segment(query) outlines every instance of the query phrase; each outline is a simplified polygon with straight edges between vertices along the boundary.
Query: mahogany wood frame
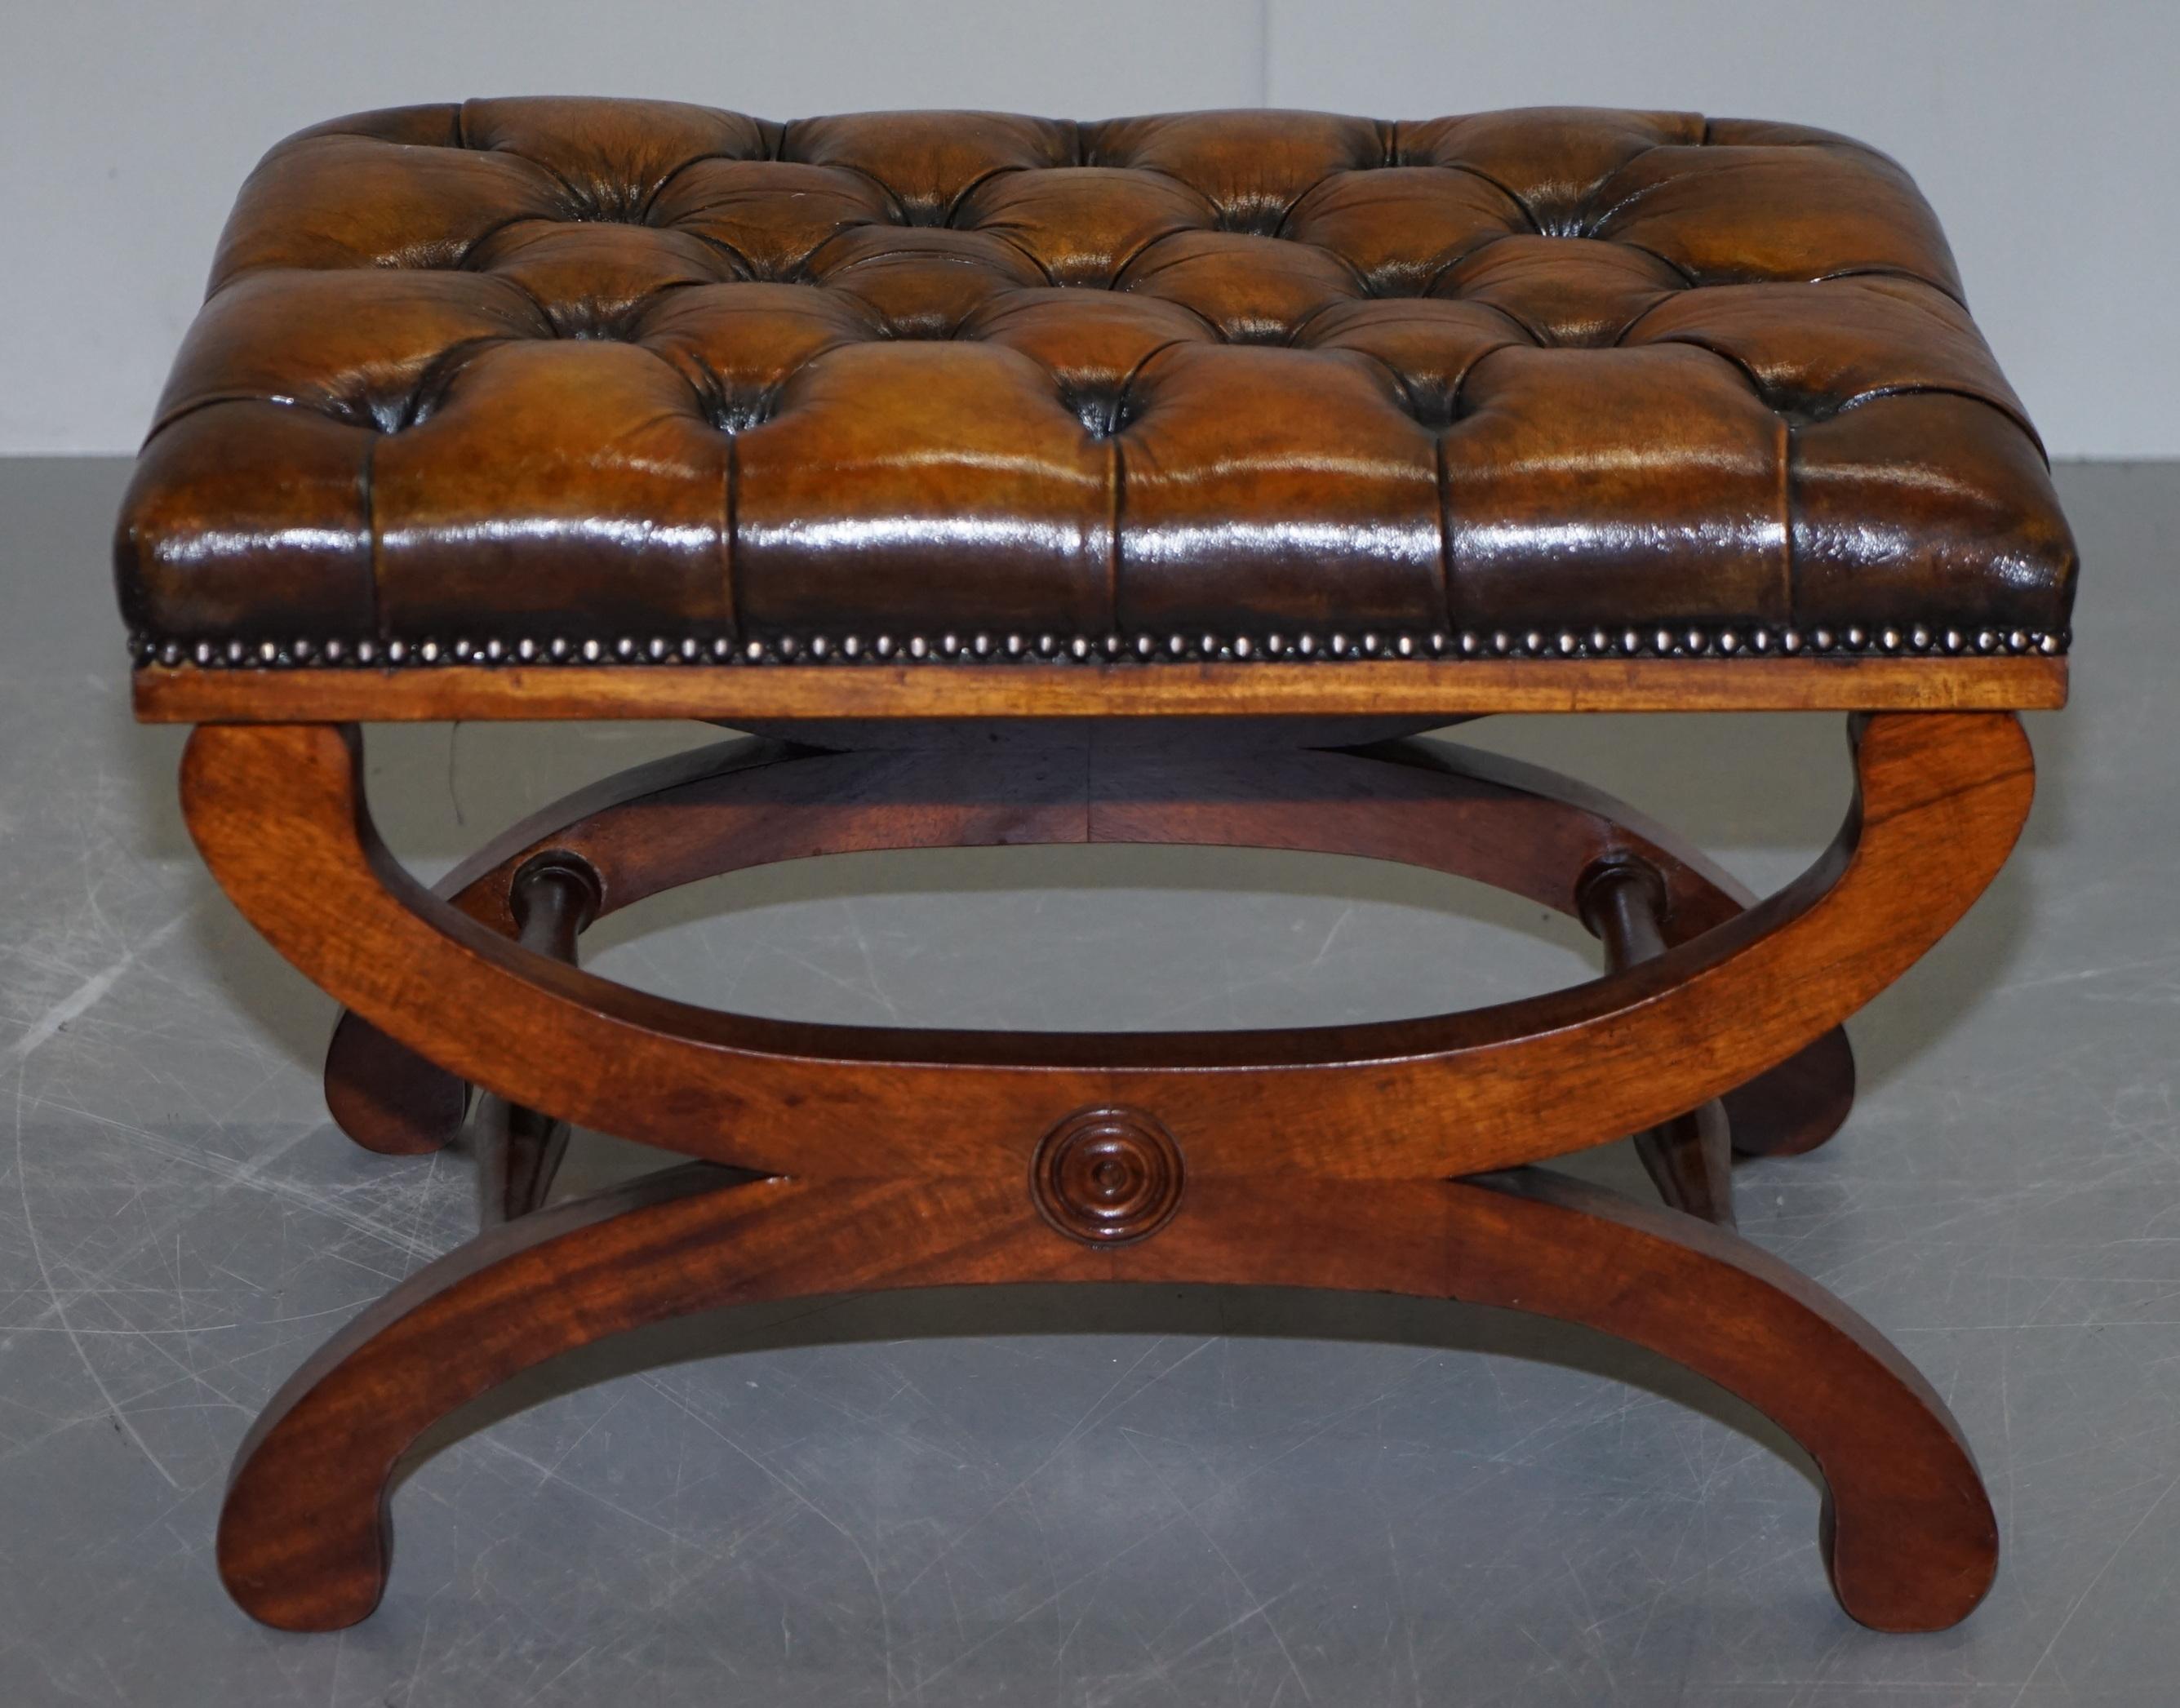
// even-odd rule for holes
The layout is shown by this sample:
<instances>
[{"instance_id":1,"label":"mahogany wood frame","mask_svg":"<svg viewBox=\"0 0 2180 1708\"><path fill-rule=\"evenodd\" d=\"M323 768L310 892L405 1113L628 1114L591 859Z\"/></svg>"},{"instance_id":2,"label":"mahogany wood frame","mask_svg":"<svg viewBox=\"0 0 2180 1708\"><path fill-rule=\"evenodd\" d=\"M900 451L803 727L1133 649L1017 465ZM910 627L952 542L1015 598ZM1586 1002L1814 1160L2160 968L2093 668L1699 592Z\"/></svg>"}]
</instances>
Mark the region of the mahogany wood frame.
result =
<instances>
[{"instance_id":1,"label":"mahogany wood frame","mask_svg":"<svg viewBox=\"0 0 2180 1708\"><path fill-rule=\"evenodd\" d=\"M1884 711L1850 721L1857 796L1836 842L1798 881L1759 903L1700 855L1618 804L1538 770L1456 749L1300 722L810 725L710 747L609 778L513 828L427 892L379 844L364 803L360 737L339 722L203 723L183 764L185 816L217 881L274 947L348 1007L327 1063L329 1103L357 1141L390 1152L444 1144L467 1116L484 1164L485 1233L414 1276L333 1337L278 1393L241 1447L220 1524L220 1571L248 1612L295 1630L350 1625L377 1604L390 1559L387 1493L399 1464L434 1420L543 1359L627 1327L724 1304L885 1288L1026 1280L1276 1283L1467 1299L1563 1317L1651 1348L1748 1400L1808 1450L1826 1484L1822 1550L1841 1605L1879 1628L1935 1629L1966 1617L1996 1572L1996 1525L1974 1462L1944 1404L1886 1340L1823 1288L1731 1233L1727 1152L1806 1151L1844 1118L1853 1080L1841 1024L1942 936L2000 870L2030 805L2032 761L2010 711ZM604 912L716 873L827 852L1026 843L1181 843L1360 854L1473 877L1582 918L1605 942L1610 971L1572 990L1426 1019L1258 1032L1054 1035L845 1028L723 1014L628 990L575 965L577 933ZM584 1200L545 1205L567 1122L641 1139L700 1160ZM1633 1132L1665 1204L1649 1206L1533 1166ZM337 698L300 716L368 716Z\"/></svg>"},{"instance_id":2,"label":"mahogany wood frame","mask_svg":"<svg viewBox=\"0 0 2180 1708\"><path fill-rule=\"evenodd\" d=\"M1329 663L944 664L548 666L447 664L427 668L142 667L133 674L135 714L145 722L537 720L678 717L735 724L792 719L1410 716L1434 721L1491 712L2056 709L2066 701L2070 667L2065 655L2028 656L1388 660Z\"/></svg>"}]
</instances>

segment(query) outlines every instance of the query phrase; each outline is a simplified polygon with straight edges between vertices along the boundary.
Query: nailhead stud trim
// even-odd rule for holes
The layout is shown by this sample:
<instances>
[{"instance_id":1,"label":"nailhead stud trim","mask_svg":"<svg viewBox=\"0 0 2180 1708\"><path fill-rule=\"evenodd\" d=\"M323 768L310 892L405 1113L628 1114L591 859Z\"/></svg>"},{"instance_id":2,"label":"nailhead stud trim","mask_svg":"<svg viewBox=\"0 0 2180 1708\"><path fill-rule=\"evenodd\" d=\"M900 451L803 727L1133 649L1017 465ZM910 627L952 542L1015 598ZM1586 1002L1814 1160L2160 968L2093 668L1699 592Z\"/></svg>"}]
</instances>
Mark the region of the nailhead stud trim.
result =
<instances>
[{"instance_id":1,"label":"nailhead stud trim","mask_svg":"<svg viewBox=\"0 0 2180 1708\"><path fill-rule=\"evenodd\" d=\"M1225 662L1503 657L1637 659L1769 656L2062 656L2071 643L2068 633L1916 623L1881 629L1730 625L1715 628L1489 631L1302 634L1104 634L944 633L934 643L923 635L788 634L736 642L729 637L535 637L472 639L310 637L217 641L130 634L129 652L135 667L261 669L476 667L507 667L614 663L662 668L702 663L757 667L795 662L841 667L876 662L973 667L980 662Z\"/></svg>"}]
</instances>

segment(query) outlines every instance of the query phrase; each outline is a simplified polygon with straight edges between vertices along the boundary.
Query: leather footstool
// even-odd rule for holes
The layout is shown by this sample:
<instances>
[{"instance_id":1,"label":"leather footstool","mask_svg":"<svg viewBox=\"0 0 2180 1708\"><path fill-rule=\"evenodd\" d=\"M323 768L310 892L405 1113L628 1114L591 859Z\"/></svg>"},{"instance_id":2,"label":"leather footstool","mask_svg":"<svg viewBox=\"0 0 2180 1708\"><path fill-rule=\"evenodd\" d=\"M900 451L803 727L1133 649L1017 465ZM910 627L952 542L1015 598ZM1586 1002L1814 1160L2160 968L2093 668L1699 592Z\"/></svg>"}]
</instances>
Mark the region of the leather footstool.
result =
<instances>
[{"instance_id":1,"label":"leather footstool","mask_svg":"<svg viewBox=\"0 0 2180 1708\"><path fill-rule=\"evenodd\" d=\"M1993 1512L1956 1424L1898 1351L1834 1297L1733 1233L1729 1158L1821 1144L1853 1093L1842 1022L1947 931L2001 867L2030 803L2032 763L2014 711L2062 704L2076 557L2035 435L1974 325L1933 214L1889 158L1825 131L1679 113L1541 110L1407 122L1263 111L1082 122L940 112L773 121L663 102L509 99L338 119L278 145L244 185L124 503L116 553L140 717L196 724L182 776L188 822L217 881L267 939L346 1008L326 1066L334 1117L363 1145L415 1153L467 1132L483 1168L484 1230L344 1328L277 1396L242 1446L219 1530L220 1570L245 1609L280 1627L329 1629L369 1614L385 1582L388 1480L434 1420L549 1356L647 1321L735 1301L982 1281L1263 1282L1472 1299L1567 1318L1654 1348L1746 1398L1808 1449L1828 1486L1823 1552L1847 1612L1887 1629L1942 1628L1974 1607L1996 1569ZM851 1029L718 1013L634 991L578 969L577 936L602 914L721 871L844 849L1125 841L1369 854L1478 879L1581 918L1603 942L1605 975L1574 988L1458 1014L1268 1032L1065 1035ZM1490 712L1844 711L1858 793L1835 844L1798 881L1761 901L1666 832L1585 788L1413 734ZM365 803L359 726L380 720L694 718L755 732L600 783L508 831L428 892L380 847ZM570 1122L665 1147L694 1161L599 1196L548 1201ZM1638 1202L1538 1165L1633 1134L1663 1202Z\"/></svg>"}]
</instances>

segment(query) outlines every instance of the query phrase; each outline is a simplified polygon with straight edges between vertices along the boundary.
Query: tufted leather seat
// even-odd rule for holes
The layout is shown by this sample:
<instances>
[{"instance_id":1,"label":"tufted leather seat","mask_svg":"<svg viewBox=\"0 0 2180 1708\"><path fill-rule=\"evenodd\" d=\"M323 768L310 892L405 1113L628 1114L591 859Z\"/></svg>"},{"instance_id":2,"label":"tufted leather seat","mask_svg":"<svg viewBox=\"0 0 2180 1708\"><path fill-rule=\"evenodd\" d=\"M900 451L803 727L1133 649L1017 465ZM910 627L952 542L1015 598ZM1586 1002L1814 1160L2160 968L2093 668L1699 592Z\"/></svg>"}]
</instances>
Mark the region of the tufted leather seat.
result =
<instances>
[{"instance_id":1,"label":"tufted leather seat","mask_svg":"<svg viewBox=\"0 0 2180 1708\"><path fill-rule=\"evenodd\" d=\"M1360 652L2062 650L2076 559L2034 433L1968 314L1946 241L1909 178L1884 155L1828 132L1669 113L1532 110L1396 124L1314 113L1238 111L1078 123L963 112L863 114L779 123L648 101L520 99L392 109L325 124L274 147L243 188L127 497L116 549L122 601L143 659L421 664L444 658L1241 657Z\"/></svg>"}]
</instances>

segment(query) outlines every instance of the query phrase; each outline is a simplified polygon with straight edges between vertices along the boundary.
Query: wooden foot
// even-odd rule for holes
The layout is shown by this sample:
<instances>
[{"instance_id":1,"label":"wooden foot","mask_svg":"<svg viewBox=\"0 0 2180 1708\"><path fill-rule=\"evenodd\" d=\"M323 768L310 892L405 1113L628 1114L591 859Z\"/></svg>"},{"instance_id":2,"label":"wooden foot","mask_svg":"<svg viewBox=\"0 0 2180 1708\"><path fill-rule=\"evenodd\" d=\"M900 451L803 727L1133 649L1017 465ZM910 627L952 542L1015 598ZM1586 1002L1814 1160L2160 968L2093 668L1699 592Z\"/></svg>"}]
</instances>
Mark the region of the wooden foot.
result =
<instances>
[{"instance_id":1,"label":"wooden foot","mask_svg":"<svg viewBox=\"0 0 2180 1708\"><path fill-rule=\"evenodd\" d=\"M1935 1630L1965 1617L1991 1583L1998 1544L1992 1513L1958 1431L1936 1395L1871 1327L1813 1282L1724 1231L1537 1170L1456 1182L1363 1182L1297 1193L1286 1181L1224 1180L1191 1189L1159 1231L1120 1252L1068 1236L1037 1213L1021 1178L748 1182L697 1164L510 1223L421 1271L335 1337L278 1395L244 1445L221 1517L217 1559L228 1590L254 1617L290 1630L331 1630L363 1619L380 1600L391 1556L386 1492L405 1453L433 1420L545 1359L636 1326L719 1305L851 1291L1005 1281L1264 1282L1466 1299L1579 1322L1657 1351L1736 1392L1808 1450L1827 1488L1819 1542L1840 1601L1857 1620L1885 1630Z\"/></svg>"}]
</instances>

